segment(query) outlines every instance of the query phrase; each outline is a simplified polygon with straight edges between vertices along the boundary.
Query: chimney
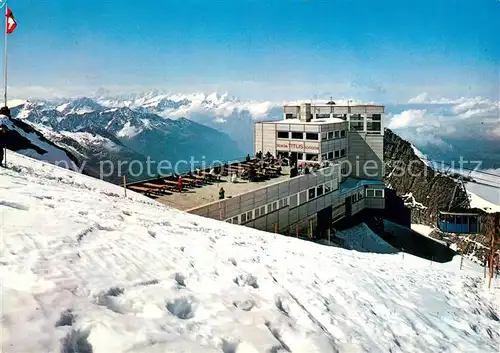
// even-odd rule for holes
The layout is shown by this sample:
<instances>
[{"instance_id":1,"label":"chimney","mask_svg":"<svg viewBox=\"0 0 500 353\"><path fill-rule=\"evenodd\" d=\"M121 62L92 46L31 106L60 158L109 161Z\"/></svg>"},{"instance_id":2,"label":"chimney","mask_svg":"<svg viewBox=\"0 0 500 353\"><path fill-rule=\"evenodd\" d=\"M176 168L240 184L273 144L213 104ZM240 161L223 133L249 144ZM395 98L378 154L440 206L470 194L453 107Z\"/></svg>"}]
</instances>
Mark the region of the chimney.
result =
<instances>
[{"instance_id":1,"label":"chimney","mask_svg":"<svg viewBox=\"0 0 500 353\"><path fill-rule=\"evenodd\" d=\"M311 109L311 104L309 103L302 103L300 107L300 120L303 122L310 122L312 118Z\"/></svg>"}]
</instances>

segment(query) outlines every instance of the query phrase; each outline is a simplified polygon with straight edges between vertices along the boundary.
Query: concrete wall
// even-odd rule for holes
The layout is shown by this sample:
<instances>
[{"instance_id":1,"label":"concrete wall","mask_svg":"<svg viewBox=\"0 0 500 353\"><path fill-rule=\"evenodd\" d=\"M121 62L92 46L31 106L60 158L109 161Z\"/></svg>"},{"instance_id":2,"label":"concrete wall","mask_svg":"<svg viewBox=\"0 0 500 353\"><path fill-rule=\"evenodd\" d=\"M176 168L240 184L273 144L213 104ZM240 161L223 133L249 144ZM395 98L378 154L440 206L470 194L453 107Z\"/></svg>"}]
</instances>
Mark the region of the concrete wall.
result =
<instances>
[{"instance_id":1,"label":"concrete wall","mask_svg":"<svg viewBox=\"0 0 500 353\"><path fill-rule=\"evenodd\" d=\"M351 215L355 215L366 208L384 209L383 187L378 186L361 186L351 190L347 193L340 195L338 178L339 164L326 168L315 174L303 175L223 200L215 202L187 211L201 216L222 220L230 223L239 224L274 233L276 225L278 233L294 235L298 226L300 234L304 235L310 225L315 229L318 212L330 206L332 207L332 220L339 220L345 215L346 207L346 199L351 198ZM369 198L366 193L367 189L383 190L381 194L375 195L375 192L370 192Z\"/></svg>"},{"instance_id":2,"label":"concrete wall","mask_svg":"<svg viewBox=\"0 0 500 353\"><path fill-rule=\"evenodd\" d=\"M276 129L275 124L266 123L254 123L254 153L261 151L265 154L269 152L274 155L276 155Z\"/></svg>"},{"instance_id":3,"label":"concrete wall","mask_svg":"<svg viewBox=\"0 0 500 353\"><path fill-rule=\"evenodd\" d=\"M348 158L352 168L352 176L363 179L372 179L383 180L383 135L371 135L361 132L350 131L348 134Z\"/></svg>"},{"instance_id":4,"label":"concrete wall","mask_svg":"<svg viewBox=\"0 0 500 353\"><path fill-rule=\"evenodd\" d=\"M335 176L339 174L339 166L335 165L321 170L315 174L303 175L220 201L205 205L188 211L191 213L210 218L223 220L267 231L274 231L275 224L278 224L278 232L287 234L290 230L295 231L295 224L307 225L308 220L316 216L317 212L331 205L334 199L338 198L338 182Z\"/></svg>"}]
</instances>

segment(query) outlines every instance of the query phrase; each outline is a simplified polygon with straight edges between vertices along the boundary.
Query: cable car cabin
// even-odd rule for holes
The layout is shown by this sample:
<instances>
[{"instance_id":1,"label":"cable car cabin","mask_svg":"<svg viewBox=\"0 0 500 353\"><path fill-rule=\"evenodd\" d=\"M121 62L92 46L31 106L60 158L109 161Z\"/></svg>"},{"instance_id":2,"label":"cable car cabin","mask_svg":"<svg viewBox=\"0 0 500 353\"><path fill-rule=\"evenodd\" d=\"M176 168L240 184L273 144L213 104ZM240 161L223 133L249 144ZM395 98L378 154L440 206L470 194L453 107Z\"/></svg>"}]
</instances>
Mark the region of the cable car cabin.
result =
<instances>
[{"instance_id":1,"label":"cable car cabin","mask_svg":"<svg viewBox=\"0 0 500 353\"><path fill-rule=\"evenodd\" d=\"M481 229L480 220L482 214L474 209L465 209L467 210L443 211L438 211L437 217L437 221L439 229L444 232L451 233L462 233L473 234L480 233Z\"/></svg>"}]
</instances>

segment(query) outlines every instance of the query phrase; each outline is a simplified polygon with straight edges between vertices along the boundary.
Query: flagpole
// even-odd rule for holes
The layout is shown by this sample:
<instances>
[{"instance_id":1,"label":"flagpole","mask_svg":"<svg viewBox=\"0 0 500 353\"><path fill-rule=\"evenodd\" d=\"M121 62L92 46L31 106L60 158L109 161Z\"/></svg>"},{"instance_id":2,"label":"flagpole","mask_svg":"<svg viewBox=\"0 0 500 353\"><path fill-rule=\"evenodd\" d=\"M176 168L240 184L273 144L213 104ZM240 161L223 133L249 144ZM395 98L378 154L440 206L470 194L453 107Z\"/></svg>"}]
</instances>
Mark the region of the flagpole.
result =
<instances>
[{"instance_id":1,"label":"flagpole","mask_svg":"<svg viewBox=\"0 0 500 353\"><path fill-rule=\"evenodd\" d=\"M7 29L8 23L8 18L7 20L8 11L7 0L4 5L5 7L5 17L4 15L5 23L4 34L5 38L4 47L4 106L7 106L7 59L8 39Z\"/></svg>"}]
</instances>

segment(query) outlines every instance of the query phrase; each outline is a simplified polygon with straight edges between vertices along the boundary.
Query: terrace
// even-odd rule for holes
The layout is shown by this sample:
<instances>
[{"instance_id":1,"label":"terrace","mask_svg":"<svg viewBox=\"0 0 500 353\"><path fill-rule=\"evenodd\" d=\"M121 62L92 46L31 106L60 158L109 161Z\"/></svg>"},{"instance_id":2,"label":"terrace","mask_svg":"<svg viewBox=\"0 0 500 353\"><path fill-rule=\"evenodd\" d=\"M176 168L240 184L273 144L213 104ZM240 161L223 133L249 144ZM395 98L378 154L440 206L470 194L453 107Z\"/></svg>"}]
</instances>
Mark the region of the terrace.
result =
<instances>
[{"instance_id":1,"label":"terrace","mask_svg":"<svg viewBox=\"0 0 500 353\"><path fill-rule=\"evenodd\" d=\"M137 182L127 185L128 189L138 192L155 199L159 202L182 210L186 210L219 200L219 191L221 187L225 190L225 199L285 180L290 178L289 168L281 166L278 160L271 158L254 159L243 162L223 165L182 174L182 190L179 190L177 177L173 175L165 176L154 179Z\"/></svg>"}]
</instances>

